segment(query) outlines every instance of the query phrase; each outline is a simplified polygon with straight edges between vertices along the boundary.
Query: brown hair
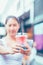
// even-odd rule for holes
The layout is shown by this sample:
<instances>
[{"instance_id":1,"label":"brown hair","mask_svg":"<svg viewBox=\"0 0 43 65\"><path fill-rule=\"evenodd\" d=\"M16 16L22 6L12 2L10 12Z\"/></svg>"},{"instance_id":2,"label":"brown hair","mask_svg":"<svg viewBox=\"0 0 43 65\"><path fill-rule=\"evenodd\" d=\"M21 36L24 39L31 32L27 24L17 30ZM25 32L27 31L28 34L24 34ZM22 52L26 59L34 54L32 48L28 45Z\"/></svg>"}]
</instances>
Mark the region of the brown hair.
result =
<instances>
[{"instance_id":1,"label":"brown hair","mask_svg":"<svg viewBox=\"0 0 43 65\"><path fill-rule=\"evenodd\" d=\"M20 23L19 20L20 19L14 16L8 16L6 19L5 24L7 24L8 20L12 18L13 19L14 19L19 23Z\"/></svg>"}]
</instances>

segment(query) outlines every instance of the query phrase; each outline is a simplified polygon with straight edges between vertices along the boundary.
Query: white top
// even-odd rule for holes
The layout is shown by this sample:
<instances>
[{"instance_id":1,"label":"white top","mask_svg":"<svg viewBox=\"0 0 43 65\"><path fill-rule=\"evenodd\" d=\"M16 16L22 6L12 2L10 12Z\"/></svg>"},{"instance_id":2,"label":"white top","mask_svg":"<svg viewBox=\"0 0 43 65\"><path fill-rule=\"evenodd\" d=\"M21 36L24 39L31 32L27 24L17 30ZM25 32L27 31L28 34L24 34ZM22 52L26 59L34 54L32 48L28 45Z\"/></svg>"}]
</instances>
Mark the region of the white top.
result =
<instances>
[{"instance_id":1,"label":"white top","mask_svg":"<svg viewBox=\"0 0 43 65\"><path fill-rule=\"evenodd\" d=\"M17 53L13 54L1 55L3 57L2 61L5 63L7 64L4 64L5 65L22 65L22 61L23 55L20 53ZM5 38L2 38L2 43L3 41L2 45L3 44L5 48L6 46L6 49L11 49L7 46ZM3 62L2 64L0 64L1 65L3 65ZM4 60L3 61L3 59L4 59Z\"/></svg>"}]
</instances>

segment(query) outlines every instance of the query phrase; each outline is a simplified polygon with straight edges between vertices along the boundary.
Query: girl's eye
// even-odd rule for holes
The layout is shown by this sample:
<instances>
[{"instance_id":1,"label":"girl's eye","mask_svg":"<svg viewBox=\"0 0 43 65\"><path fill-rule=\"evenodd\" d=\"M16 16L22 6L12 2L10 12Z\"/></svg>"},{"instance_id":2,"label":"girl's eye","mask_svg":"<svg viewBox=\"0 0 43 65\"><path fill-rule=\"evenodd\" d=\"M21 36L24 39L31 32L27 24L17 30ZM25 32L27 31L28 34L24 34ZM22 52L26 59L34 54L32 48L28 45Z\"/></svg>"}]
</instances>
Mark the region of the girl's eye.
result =
<instances>
[{"instance_id":1,"label":"girl's eye","mask_svg":"<svg viewBox=\"0 0 43 65\"><path fill-rule=\"evenodd\" d=\"M8 26L11 27L11 25Z\"/></svg>"},{"instance_id":2,"label":"girl's eye","mask_svg":"<svg viewBox=\"0 0 43 65\"><path fill-rule=\"evenodd\" d=\"M9 27L14 26L18 26L15 24L11 25L10 23L9 26Z\"/></svg>"},{"instance_id":3,"label":"girl's eye","mask_svg":"<svg viewBox=\"0 0 43 65\"><path fill-rule=\"evenodd\" d=\"M13 24L13 26L16 26L16 24Z\"/></svg>"}]
</instances>

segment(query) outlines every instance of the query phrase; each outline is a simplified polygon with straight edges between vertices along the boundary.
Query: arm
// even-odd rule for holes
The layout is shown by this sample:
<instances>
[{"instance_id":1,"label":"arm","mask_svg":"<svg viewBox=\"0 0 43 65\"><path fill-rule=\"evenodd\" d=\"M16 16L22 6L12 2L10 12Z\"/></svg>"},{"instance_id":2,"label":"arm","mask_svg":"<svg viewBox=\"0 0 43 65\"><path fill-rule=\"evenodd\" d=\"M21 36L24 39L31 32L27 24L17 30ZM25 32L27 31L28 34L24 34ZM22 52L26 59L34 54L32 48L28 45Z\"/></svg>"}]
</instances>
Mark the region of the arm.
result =
<instances>
[{"instance_id":1,"label":"arm","mask_svg":"<svg viewBox=\"0 0 43 65\"><path fill-rule=\"evenodd\" d=\"M28 43L25 43L25 46L27 49L24 54L23 61L22 60L23 65L25 65L29 63L29 58L31 51L30 47Z\"/></svg>"},{"instance_id":2,"label":"arm","mask_svg":"<svg viewBox=\"0 0 43 65\"><path fill-rule=\"evenodd\" d=\"M21 45L20 52L21 53L25 55L30 55L31 51L31 49L29 45L27 44L29 43L25 43L23 47ZM24 49L25 48L27 49Z\"/></svg>"},{"instance_id":3,"label":"arm","mask_svg":"<svg viewBox=\"0 0 43 65\"><path fill-rule=\"evenodd\" d=\"M0 54L4 55L7 54L14 54L18 52L15 48L13 50L12 46L10 49L10 47L6 47L3 45L3 41L1 39L0 42ZM14 48L14 45L13 46Z\"/></svg>"},{"instance_id":4,"label":"arm","mask_svg":"<svg viewBox=\"0 0 43 65\"><path fill-rule=\"evenodd\" d=\"M25 47L27 48L25 51L26 56L27 55L30 55L31 51L31 48L28 43L25 43Z\"/></svg>"},{"instance_id":5,"label":"arm","mask_svg":"<svg viewBox=\"0 0 43 65\"><path fill-rule=\"evenodd\" d=\"M0 45L0 54L4 55L5 54L12 54L13 52L10 48L10 50L5 48L4 46Z\"/></svg>"}]
</instances>

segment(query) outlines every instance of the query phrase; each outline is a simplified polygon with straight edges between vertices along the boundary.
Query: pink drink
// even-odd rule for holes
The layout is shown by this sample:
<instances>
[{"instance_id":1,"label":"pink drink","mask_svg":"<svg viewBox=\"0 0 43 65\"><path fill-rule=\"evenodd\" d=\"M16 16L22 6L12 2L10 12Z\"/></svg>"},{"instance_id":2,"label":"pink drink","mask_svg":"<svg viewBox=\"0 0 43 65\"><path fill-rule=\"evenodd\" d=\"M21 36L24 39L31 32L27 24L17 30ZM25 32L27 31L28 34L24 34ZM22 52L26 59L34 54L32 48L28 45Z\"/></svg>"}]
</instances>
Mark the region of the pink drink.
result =
<instances>
[{"instance_id":1,"label":"pink drink","mask_svg":"<svg viewBox=\"0 0 43 65\"><path fill-rule=\"evenodd\" d=\"M17 37L17 41L22 44L24 44L26 42L27 36L23 34L24 35L18 35Z\"/></svg>"},{"instance_id":2,"label":"pink drink","mask_svg":"<svg viewBox=\"0 0 43 65\"><path fill-rule=\"evenodd\" d=\"M25 34L20 35L22 34L15 36L17 37L17 41L24 50L28 50L27 49L25 45L27 39L27 35Z\"/></svg>"}]
</instances>

